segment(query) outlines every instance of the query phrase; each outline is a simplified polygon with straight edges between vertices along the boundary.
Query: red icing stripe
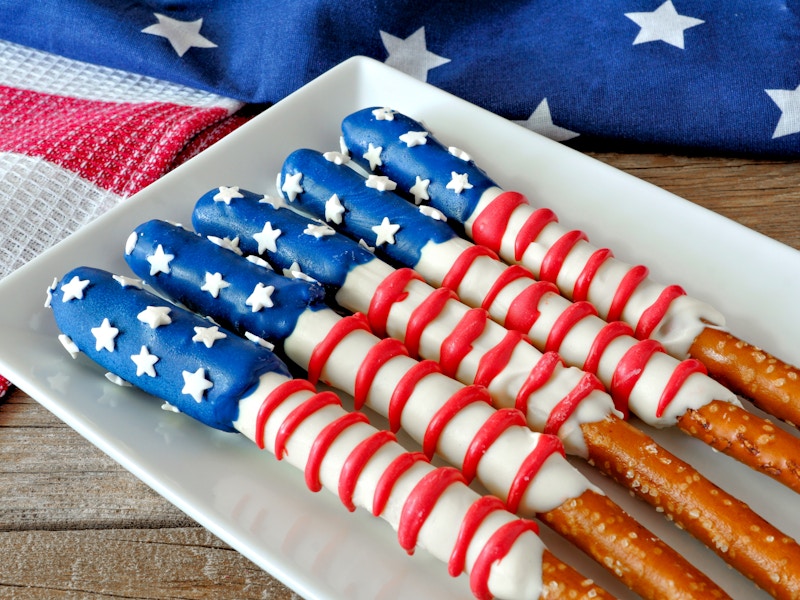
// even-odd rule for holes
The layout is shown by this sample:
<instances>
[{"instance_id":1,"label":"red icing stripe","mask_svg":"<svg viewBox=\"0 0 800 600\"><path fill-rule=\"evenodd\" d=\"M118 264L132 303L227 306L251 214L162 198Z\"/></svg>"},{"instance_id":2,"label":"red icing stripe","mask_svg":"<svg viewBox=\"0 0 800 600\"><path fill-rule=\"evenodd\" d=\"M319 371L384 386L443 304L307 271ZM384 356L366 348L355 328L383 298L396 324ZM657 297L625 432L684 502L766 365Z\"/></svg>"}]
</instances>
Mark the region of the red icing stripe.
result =
<instances>
[{"instance_id":1,"label":"red icing stripe","mask_svg":"<svg viewBox=\"0 0 800 600\"><path fill-rule=\"evenodd\" d=\"M386 337L386 330L390 309L393 304L406 298L405 286L413 279L419 280L423 279L410 268L396 269L380 283L371 300L367 315L371 330L379 337Z\"/></svg>"},{"instance_id":2,"label":"red icing stripe","mask_svg":"<svg viewBox=\"0 0 800 600\"><path fill-rule=\"evenodd\" d=\"M654 303L644 311L639 320L634 335L639 339L649 338L657 326L661 321L666 313L672 301L677 298L687 293L680 286L672 285L665 288Z\"/></svg>"},{"instance_id":3,"label":"red icing stripe","mask_svg":"<svg viewBox=\"0 0 800 600\"><path fill-rule=\"evenodd\" d=\"M653 340L644 340L637 343L627 351L619 362L612 378L610 389L616 408L622 412L626 419L629 415L629 409L628 404L630 395L634 386L641 376L648 360L657 352L664 351L659 343Z\"/></svg>"},{"instance_id":4,"label":"red icing stripe","mask_svg":"<svg viewBox=\"0 0 800 600\"><path fill-rule=\"evenodd\" d=\"M509 221L514 210L519 206L527 204L527 200L524 195L513 191L504 191L493 200L486 207L475 220L472 226L472 237L477 244L490 248L496 252L500 249L503 236L508 227Z\"/></svg>"},{"instance_id":5,"label":"red icing stripe","mask_svg":"<svg viewBox=\"0 0 800 600\"><path fill-rule=\"evenodd\" d=\"M423 439L423 453L430 459L436 453L438 442L442 432L447 425L461 410L470 404L480 401L491 405L491 397L486 389L479 386L471 385L461 388L456 392L439 408L431 419L426 429Z\"/></svg>"},{"instance_id":6,"label":"red icing stripe","mask_svg":"<svg viewBox=\"0 0 800 600\"><path fill-rule=\"evenodd\" d=\"M556 435L563 425L576 409L581 402L594 391L597 390L605 392L605 389L601 381L594 375L590 373L585 373L581 378L577 386L573 388L570 392L559 401L550 413L543 429L543 433Z\"/></svg>"},{"instance_id":7,"label":"red icing stripe","mask_svg":"<svg viewBox=\"0 0 800 600\"><path fill-rule=\"evenodd\" d=\"M602 248L593 252L576 280L572 294L572 300L577 301L588 300L589 288L600 267L609 258L613 257L613 253L608 248Z\"/></svg>"},{"instance_id":8,"label":"red icing stripe","mask_svg":"<svg viewBox=\"0 0 800 600\"><path fill-rule=\"evenodd\" d=\"M606 321L613 321L620 320L625 307L628 301L640 283L646 279L648 275L648 268L640 265L629 270L625 275L619 285L615 293L608 311Z\"/></svg>"},{"instance_id":9,"label":"red icing stripe","mask_svg":"<svg viewBox=\"0 0 800 600\"><path fill-rule=\"evenodd\" d=\"M467 481L471 482L476 475L478 464L489 447L498 439L501 434L511 427L516 426L527 426L525 416L518 410L511 408L504 408L496 411L487 419L471 442L466 452L461 469Z\"/></svg>"},{"instance_id":10,"label":"red icing stripe","mask_svg":"<svg viewBox=\"0 0 800 600\"><path fill-rule=\"evenodd\" d=\"M440 347L439 360L443 373L454 379L462 359L472 350L472 344L481 334L484 330L489 317L486 310L479 308L474 308L467 311L450 334L445 338Z\"/></svg>"},{"instance_id":11,"label":"red icing stripe","mask_svg":"<svg viewBox=\"0 0 800 600\"><path fill-rule=\"evenodd\" d=\"M480 552L470 575L470 587L473 594L478 600L492 600L492 595L488 587L488 583L492 566L504 558L510 551L516 541L528 530L538 534L538 528L533 521L519 519L510 522L498 529Z\"/></svg>"},{"instance_id":12,"label":"red icing stripe","mask_svg":"<svg viewBox=\"0 0 800 600\"><path fill-rule=\"evenodd\" d=\"M354 387L354 406L356 410L360 410L366 402L368 394L377 373L383 365L393 358L401 355L407 356L408 352L405 346L397 340L392 338L386 338L381 340L368 351L357 372Z\"/></svg>"},{"instance_id":13,"label":"red icing stripe","mask_svg":"<svg viewBox=\"0 0 800 600\"><path fill-rule=\"evenodd\" d=\"M543 296L548 293L558 293L558 289L553 283L540 281L532 284L520 293L510 304L504 323L506 328L516 330L527 334L539 316L540 312L537 307Z\"/></svg>"},{"instance_id":14,"label":"red icing stripe","mask_svg":"<svg viewBox=\"0 0 800 600\"><path fill-rule=\"evenodd\" d=\"M561 363L561 357L556 353L552 352L548 352L543 354L539 361L534 365L520 389L515 399L515 407L527 416L528 410L529 397L549 381L555 370Z\"/></svg>"},{"instance_id":15,"label":"red icing stripe","mask_svg":"<svg viewBox=\"0 0 800 600\"><path fill-rule=\"evenodd\" d=\"M440 366L435 361L429 360L423 360L413 365L403 376L398 384L395 388L390 399L388 413L389 424L391 430L396 432L400 429L403 410L417 384L425 377L432 373L440 373Z\"/></svg>"},{"instance_id":16,"label":"red icing stripe","mask_svg":"<svg viewBox=\"0 0 800 600\"><path fill-rule=\"evenodd\" d=\"M473 245L464 250L457 258L444 277L441 286L447 288L457 291L467 273L477 259L482 256L486 256L498 261L497 255L490 249L480 245Z\"/></svg>"},{"instance_id":17,"label":"red icing stripe","mask_svg":"<svg viewBox=\"0 0 800 600\"><path fill-rule=\"evenodd\" d=\"M452 467L440 467L429 472L414 487L402 509L398 527L398 538L400 545L411 555L417 543L419 532L438 500L444 493L447 488L456 483L465 483L464 477L460 471Z\"/></svg>"},{"instance_id":18,"label":"red icing stripe","mask_svg":"<svg viewBox=\"0 0 800 600\"><path fill-rule=\"evenodd\" d=\"M600 361L607 348L614 339L624 336L630 336L632 332L631 327L626 323L619 321L614 321L603 326L593 341L583 366L583 370L592 373L596 374L598 370Z\"/></svg>"},{"instance_id":19,"label":"red icing stripe","mask_svg":"<svg viewBox=\"0 0 800 600\"><path fill-rule=\"evenodd\" d=\"M383 473L380 478L374 492L372 512L374 516L380 516L385 508L387 502L392 490L398 479L416 463L422 461L427 462L428 460L426 456L420 452L404 452L394 459Z\"/></svg>"},{"instance_id":20,"label":"red icing stripe","mask_svg":"<svg viewBox=\"0 0 800 600\"><path fill-rule=\"evenodd\" d=\"M707 374L707 370L705 366L696 359L689 359L681 361L672 374L660 398L657 406L656 415L657 419L661 417L669 404L674 398L688 377L694 373Z\"/></svg>"},{"instance_id":21,"label":"red icing stripe","mask_svg":"<svg viewBox=\"0 0 800 600\"><path fill-rule=\"evenodd\" d=\"M395 435L391 431L381 430L376 432L358 444L345 460L339 479L338 494L341 501L348 510L352 512L355 508L352 498L359 477L368 462L385 444L396 441Z\"/></svg>"},{"instance_id":22,"label":"red icing stripe","mask_svg":"<svg viewBox=\"0 0 800 600\"><path fill-rule=\"evenodd\" d=\"M461 524L453 551L448 562L448 572L453 578L458 576L466 569L466 554L469 546L478 528L488 515L499 510L506 510L503 502L496 497L491 495L481 497L470 506Z\"/></svg>"},{"instance_id":23,"label":"red icing stripe","mask_svg":"<svg viewBox=\"0 0 800 600\"><path fill-rule=\"evenodd\" d=\"M338 396L330 391L323 391L312 396L294 409L289 414L280 426L276 435L275 446L275 455L280 461L283 457L286 443L291 436L303 421L316 412L327 406L333 405L337 405L341 406L341 402Z\"/></svg>"},{"instance_id":24,"label":"red icing stripe","mask_svg":"<svg viewBox=\"0 0 800 600\"><path fill-rule=\"evenodd\" d=\"M321 463L334 440L347 428L357 423L369 423L368 419L364 413L356 412L350 412L341 416L327 425L315 439L310 450L307 462L304 470L305 482L310 491L317 492L321 489L320 472Z\"/></svg>"},{"instance_id":25,"label":"red icing stripe","mask_svg":"<svg viewBox=\"0 0 800 600\"><path fill-rule=\"evenodd\" d=\"M319 381L323 369L333 351L346 336L356 330L365 330L369 331L369 325L365 316L359 312L338 321L330 330L323 340L314 347L311 353L307 370L308 380L315 384Z\"/></svg>"},{"instance_id":26,"label":"red icing stripe","mask_svg":"<svg viewBox=\"0 0 800 600\"><path fill-rule=\"evenodd\" d=\"M564 453L563 446L559 438L553 435L542 434L536 446L524 460L510 488L506 505L510 512L516 513L526 490L541 468L546 459L553 454L560 453L563 457Z\"/></svg>"},{"instance_id":27,"label":"red icing stripe","mask_svg":"<svg viewBox=\"0 0 800 600\"><path fill-rule=\"evenodd\" d=\"M569 305L559 316L554 323L546 339L545 348L546 351L559 351L564 339L574 326L586 317L597 316L597 312L594 306L587 302L577 302Z\"/></svg>"},{"instance_id":28,"label":"red icing stripe","mask_svg":"<svg viewBox=\"0 0 800 600\"><path fill-rule=\"evenodd\" d=\"M508 364L515 348L521 343L527 343L525 335L520 332L511 330L507 332L501 341L483 355L479 362L474 379L474 383L481 386L488 387L494 379Z\"/></svg>"},{"instance_id":29,"label":"red icing stripe","mask_svg":"<svg viewBox=\"0 0 800 600\"><path fill-rule=\"evenodd\" d=\"M419 346L422 334L424 330L443 310L447 302L457 298L455 294L452 290L445 288L437 288L421 303L413 310L408 320L404 338L404 342L411 356L414 357L419 357Z\"/></svg>"},{"instance_id":30,"label":"red icing stripe","mask_svg":"<svg viewBox=\"0 0 800 600\"><path fill-rule=\"evenodd\" d=\"M309 381L301 379L292 379L282 383L270 392L266 397L259 408L256 419L255 432L255 443L259 449L264 449L264 432L267 421L276 408L290 396L295 393L302 390L314 392L315 388Z\"/></svg>"},{"instance_id":31,"label":"red icing stripe","mask_svg":"<svg viewBox=\"0 0 800 600\"><path fill-rule=\"evenodd\" d=\"M512 265L505 269L493 284L481 303L481 307L488 310L495 300L498 294L508 285L514 281L521 278L526 278L535 279L531 272L526 268L520 265Z\"/></svg>"},{"instance_id":32,"label":"red icing stripe","mask_svg":"<svg viewBox=\"0 0 800 600\"><path fill-rule=\"evenodd\" d=\"M579 241L586 240L587 236L584 232L577 230L572 230L560 237L546 252L541 265L539 275L539 280L555 282L566 258L569 253Z\"/></svg>"},{"instance_id":33,"label":"red icing stripe","mask_svg":"<svg viewBox=\"0 0 800 600\"><path fill-rule=\"evenodd\" d=\"M540 234L546 225L553 223L558 221L556 214L551 210L547 208L539 208L529 215L525 222L520 228L515 238L514 257L516 261L520 261L528 247L533 243Z\"/></svg>"}]
</instances>

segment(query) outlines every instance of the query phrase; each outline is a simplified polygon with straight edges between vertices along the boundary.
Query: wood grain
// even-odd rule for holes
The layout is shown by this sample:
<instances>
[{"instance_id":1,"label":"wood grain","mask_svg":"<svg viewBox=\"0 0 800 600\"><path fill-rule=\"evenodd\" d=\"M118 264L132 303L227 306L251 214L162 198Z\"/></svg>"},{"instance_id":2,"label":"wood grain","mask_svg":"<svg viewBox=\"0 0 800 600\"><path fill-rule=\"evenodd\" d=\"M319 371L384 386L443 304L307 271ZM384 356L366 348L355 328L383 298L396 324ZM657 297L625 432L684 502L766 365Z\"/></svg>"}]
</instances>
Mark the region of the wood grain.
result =
<instances>
[{"instance_id":1,"label":"wood grain","mask_svg":"<svg viewBox=\"0 0 800 600\"><path fill-rule=\"evenodd\" d=\"M6 558L0 573L0 598L30 599L113 598L147 599L162 598L216 598L284 600L299 597L188 518L20 391L13 391L0 406L0 554ZM800 250L800 212L795 205L800 197L800 163L729 158L688 157L652 154L595 153L591 156L657 185Z\"/></svg>"}]
</instances>

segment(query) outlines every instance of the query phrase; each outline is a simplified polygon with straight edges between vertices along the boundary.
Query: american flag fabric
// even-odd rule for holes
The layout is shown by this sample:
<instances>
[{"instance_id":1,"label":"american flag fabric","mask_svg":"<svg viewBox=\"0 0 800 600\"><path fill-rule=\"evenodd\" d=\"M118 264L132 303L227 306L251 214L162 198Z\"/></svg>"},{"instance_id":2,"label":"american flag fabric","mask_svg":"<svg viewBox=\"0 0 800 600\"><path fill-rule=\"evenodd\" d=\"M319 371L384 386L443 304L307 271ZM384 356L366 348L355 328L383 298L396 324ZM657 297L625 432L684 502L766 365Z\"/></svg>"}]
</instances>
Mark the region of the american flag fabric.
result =
<instances>
[{"instance_id":1,"label":"american flag fabric","mask_svg":"<svg viewBox=\"0 0 800 600\"><path fill-rule=\"evenodd\" d=\"M800 154L800 0L626 0L592 1L516 0L498 3L385 0L339 2L255 0L114 2L110 0L3 0L0 11L0 278L248 119L249 115L280 99L354 54L369 56L579 150L647 150L792 158Z\"/></svg>"}]
</instances>

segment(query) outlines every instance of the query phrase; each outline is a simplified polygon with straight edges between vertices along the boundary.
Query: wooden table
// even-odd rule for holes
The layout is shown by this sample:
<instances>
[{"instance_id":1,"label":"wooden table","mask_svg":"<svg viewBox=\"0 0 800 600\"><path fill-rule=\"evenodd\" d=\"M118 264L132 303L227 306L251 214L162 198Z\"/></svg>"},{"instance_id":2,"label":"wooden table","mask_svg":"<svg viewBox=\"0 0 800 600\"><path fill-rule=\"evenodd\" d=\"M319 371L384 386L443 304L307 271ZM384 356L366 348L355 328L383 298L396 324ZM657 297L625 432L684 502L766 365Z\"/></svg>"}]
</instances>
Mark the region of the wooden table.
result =
<instances>
[{"instance_id":1,"label":"wooden table","mask_svg":"<svg viewBox=\"0 0 800 600\"><path fill-rule=\"evenodd\" d=\"M282 600L299 597L170 505L19 390L14 391L0 407L0 557L0 598L125 598L134 599L193 598ZM746 159L614 154L593 154L601 160L738 221L800 250L800 163Z\"/></svg>"}]
</instances>

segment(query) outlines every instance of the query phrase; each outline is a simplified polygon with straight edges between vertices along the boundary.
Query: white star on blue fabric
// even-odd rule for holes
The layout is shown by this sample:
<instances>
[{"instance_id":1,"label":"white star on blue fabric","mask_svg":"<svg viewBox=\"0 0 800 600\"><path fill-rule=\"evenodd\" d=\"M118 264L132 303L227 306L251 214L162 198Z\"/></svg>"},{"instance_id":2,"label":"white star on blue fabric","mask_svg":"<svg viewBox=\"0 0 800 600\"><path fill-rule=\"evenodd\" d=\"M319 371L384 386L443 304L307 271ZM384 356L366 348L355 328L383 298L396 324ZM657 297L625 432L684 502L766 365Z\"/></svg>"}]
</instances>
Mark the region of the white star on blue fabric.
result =
<instances>
[{"instance_id":1,"label":"white star on blue fabric","mask_svg":"<svg viewBox=\"0 0 800 600\"><path fill-rule=\"evenodd\" d=\"M193 373L183 371L184 386L182 389L182 394L186 394L191 396L198 403L202 402L203 395L205 391L213 387L213 383L206 378L205 368L199 368Z\"/></svg>"},{"instance_id":2,"label":"white star on blue fabric","mask_svg":"<svg viewBox=\"0 0 800 600\"><path fill-rule=\"evenodd\" d=\"M155 363L159 361L159 357L150 353L146 346L142 345L139 354L131 355L131 360L136 364L137 368L136 375L139 376L145 374L151 377L156 377L156 372L154 367Z\"/></svg>"},{"instance_id":3,"label":"white star on blue fabric","mask_svg":"<svg viewBox=\"0 0 800 600\"><path fill-rule=\"evenodd\" d=\"M273 302L271 296L274 291L274 286L266 286L262 283L259 282L254 289L250 296L246 299L245 304L252 307L252 312L257 312L265 308L269 308L273 306Z\"/></svg>"},{"instance_id":4,"label":"white star on blue fabric","mask_svg":"<svg viewBox=\"0 0 800 600\"><path fill-rule=\"evenodd\" d=\"M341 224L343 219L343 215L345 211L345 207L342 204L337 194L334 193L326 202L325 207L325 217L326 221L331 221L337 224Z\"/></svg>"},{"instance_id":5,"label":"white star on blue fabric","mask_svg":"<svg viewBox=\"0 0 800 600\"><path fill-rule=\"evenodd\" d=\"M380 246L385 243L392 244L396 243L394 235L399 231L401 225L391 223L388 217L384 217L380 225L372 226L371 229L376 235L376 246Z\"/></svg>"},{"instance_id":6,"label":"white star on blue fabric","mask_svg":"<svg viewBox=\"0 0 800 600\"><path fill-rule=\"evenodd\" d=\"M218 193L213 196L213 200L216 202L223 202L227 205L230 205L231 200L245 197L240 192L240 188L237 186L228 187L222 186L218 188Z\"/></svg>"},{"instance_id":7,"label":"white star on blue fabric","mask_svg":"<svg viewBox=\"0 0 800 600\"><path fill-rule=\"evenodd\" d=\"M214 48L218 46L199 33L203 23L203 18L193 21L180 21L158 13L153 13L158 22L141 30L141 32L166 38L180 58L192 47L205 48Z\"/></svg>"},{"instance_id":8,"label":"white star on blue fabric","mask_svg":"<svg viewBox=\"0 0 800 600\"><path fill-rule=\"evenodd\" d=\"M800 84L796 89L792 90L771 89L765 91L780 109L782 114L777 124L772 136L773 139L800 132Z\"/></svg>"},{"instance_id":9,"label":"white star on blue fabric","mask_svg":"<svg viewBox=\"0 0 800 600\"><path fill-rule=\"evenodd\" d=\"M703 20L678 14L671 0L667 0L653 12L637 12L625 13L626 16L642 28L634 40L632 45L656 41L661 41L684 50L684 31L688 29L704 23Z\"/></svg>"},{"instance_id":10,"label":"white star on blue fabric","mask_svg":"<svg viewBox=\"0 0 800 600\"><path fill-rule=\"evenodd\" d=\"M205 281L200 290L209 292L213 298L218 298L221 289L228 288L231 284L223 279L222 273L217 272L215 273L205 272Z\"/></svg>"},{"instance_id":11,"label":"white star on blue fabric","mask_svg":"<svg viewBox=\"0 0 800 600\"><path fill-rule=\"evenodd\" d=\"M100 326L98 327L91 328L91 332L96 340L96 351L103 349L113 353L115 349L115 339L119 332L118 328L111 326L110 322L108 318L104 318Z\"/></svg>"},{"instance_id":12,"label":"white star on blue fabric","mask_svg":"<svg viewBox=\"0 0 800 600\"><path fill-rule=\"evenodd\" d=\"M282 234L282 230L273 228L270 221L266 221L261 232L252 235L253 239L258 243L258 253L262 254L266 251L277 252L276 239Z\"/></svg>"},{"instance_id":13,"label":"white star on blue fabric","mask_svg":"<svg viewBox=\"0 0 800 600\"><path fill-rule=\"evenodd\" d=\"M553 122L547 98L544 98L526 121L514 121L518 124L555 141L562 142L579 136L579 134L565 128L557 126Z\"/></svg>"},{"instance_id":14,"label":"white star on blue fabric","mask_svg":"<svg viewBox=\"0 0 800 600\"><path fill-rule=\"evenodd\" d=\"M170 324L172 321L168 314L172 311L169 307L161 306L149 306L137 315L138 320L148 325L153 329Z\"/></svg>"},{"instance_id":15,"label":"white star on blue fabric","mask_svg":"<svg viewBox=\"0 0 800 600\"><path fill-rule=\"evenodd\" d=\"M147 257L146 259L151 266L149 276L153 276L159 273L170 274L170 268L169 263L174 259L174 255L165 253L165 252L161 244L159 244L156 249L155 253Z\"/></svg>"},{"instance_id":16,"label":"white star on blue fabric","mask_svg":"<svg viewBox=\"0 0 800 600\"><path fill-rule=\"evenodd\" d=\"M82 280L76 275L68 282L61 285L62 297L62 302L67 302L74 299L83 299L85 288L89 285L90 281L88 280Z\"/></svg>"},{"instance_id":17,"label":"white star on blue fabric","mask_svg":"<svg viewBox=\"0 0 800 600\"><path fill-rule=\"evenodd\" d=\"M388 53L385 63L424 82L427 81L427 75L430 70L450 62L450 60L427 50L424 25L405 39L401 39L383 31L379 31L382 41Z\"/></svg>"}]
</instances>

